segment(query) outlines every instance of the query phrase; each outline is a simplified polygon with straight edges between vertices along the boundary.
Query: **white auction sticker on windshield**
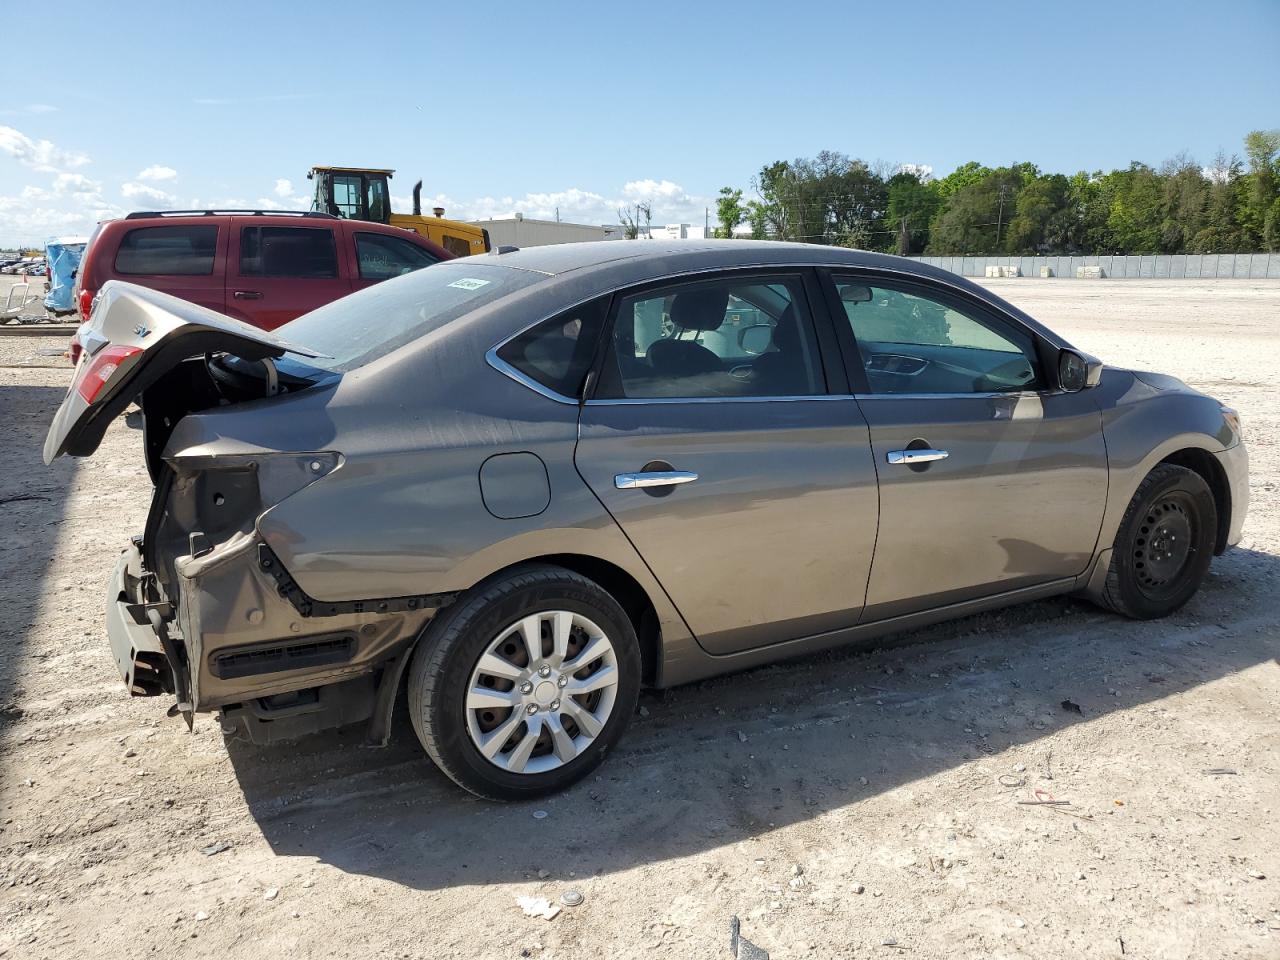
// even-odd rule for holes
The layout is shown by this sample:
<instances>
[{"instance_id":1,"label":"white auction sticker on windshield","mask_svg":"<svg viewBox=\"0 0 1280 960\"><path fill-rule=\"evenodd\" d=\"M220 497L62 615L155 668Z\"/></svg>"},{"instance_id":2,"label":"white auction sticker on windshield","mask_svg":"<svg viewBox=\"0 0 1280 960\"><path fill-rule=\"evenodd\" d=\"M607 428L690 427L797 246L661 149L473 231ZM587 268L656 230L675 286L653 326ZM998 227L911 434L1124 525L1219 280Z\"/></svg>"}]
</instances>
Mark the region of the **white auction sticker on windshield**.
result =
<instances>
[{"instance_id":1,"label":"white auction sticker on windshield","mask_svg":"<svg viewBox=\"0 0 1280 960\"><path fill-rule=\"evenodd\" d=\"M462 278L451 283L447 286L468 290L475 290L487 285L490 281L482 279L472 278Z\"/></svg>"}]
</instances>

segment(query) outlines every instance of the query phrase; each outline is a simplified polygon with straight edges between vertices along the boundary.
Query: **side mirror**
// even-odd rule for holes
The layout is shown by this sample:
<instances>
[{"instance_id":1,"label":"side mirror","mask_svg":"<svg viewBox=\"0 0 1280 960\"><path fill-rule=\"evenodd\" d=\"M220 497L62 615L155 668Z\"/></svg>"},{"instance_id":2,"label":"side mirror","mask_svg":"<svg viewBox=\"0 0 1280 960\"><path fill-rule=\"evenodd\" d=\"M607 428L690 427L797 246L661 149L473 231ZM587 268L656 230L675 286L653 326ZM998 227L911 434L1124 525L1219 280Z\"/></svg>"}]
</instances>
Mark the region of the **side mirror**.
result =
<instances>
[{"instance_id":1,"label":"side mirror","mask_svg":"<svg viewBox=\"0 0 1280 960\"><path fill-rule=\"evenodd\" d=\"M773 338L773 327L769 324L754 324L738 330L738 346L745 353L755 356L761 355L768 350Z\"/></svg>"},{"instance_id":2,"label":"side mirror","mask_svg":"<svg viewBox=\"0 0 1280 960\"><path fill-rule=\"evenodd\" d=\"M1097 386L1100 381L1103 369L1102 361L1088 354L1071 349L1062 349L1059 355L1059 386L1065 392L1072 393Z\"/></svg>"}]
</instances>

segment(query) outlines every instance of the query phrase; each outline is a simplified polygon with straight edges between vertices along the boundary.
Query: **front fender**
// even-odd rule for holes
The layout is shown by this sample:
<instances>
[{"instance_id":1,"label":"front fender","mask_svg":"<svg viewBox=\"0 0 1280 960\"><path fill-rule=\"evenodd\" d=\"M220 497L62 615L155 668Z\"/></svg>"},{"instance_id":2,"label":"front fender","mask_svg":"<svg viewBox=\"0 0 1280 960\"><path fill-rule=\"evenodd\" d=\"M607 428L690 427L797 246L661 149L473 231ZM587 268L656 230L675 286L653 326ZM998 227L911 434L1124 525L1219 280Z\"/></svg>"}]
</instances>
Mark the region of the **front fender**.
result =
<instances>
[{"instance_id":1,"label":"front fender","mask_svg":"<svg viewBox=\"0 0 1280 960\"><path fill-rule=\"evenodd\" d=\"M1110 549L1127 507L1142 480L1160 463L1181 452L1191 450L1204 451L1221 461L1225 451L1239 444L1239 439L1227 422L1217 401L1168 379L1177 387L1163 388L1146 382L1131 372L1110 369L1099 387L1109 468L1109 491L1099 538L1099 549ZM1237 501L1236 481L1228 470L1233 504Z\"/></svg>"}]
</instances>

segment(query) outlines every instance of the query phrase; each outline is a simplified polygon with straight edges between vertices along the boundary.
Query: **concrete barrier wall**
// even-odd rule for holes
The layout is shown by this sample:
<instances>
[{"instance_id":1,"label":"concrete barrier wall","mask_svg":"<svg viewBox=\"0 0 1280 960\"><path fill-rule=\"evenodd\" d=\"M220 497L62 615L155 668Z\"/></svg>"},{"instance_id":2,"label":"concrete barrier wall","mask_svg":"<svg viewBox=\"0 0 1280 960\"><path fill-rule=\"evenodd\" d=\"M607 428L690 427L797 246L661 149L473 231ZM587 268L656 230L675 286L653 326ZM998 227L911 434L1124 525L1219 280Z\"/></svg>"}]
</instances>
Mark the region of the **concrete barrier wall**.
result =
<instances>
[{"instance_id":1,"label":"concrete barrier wall","mask_svg":"<svg viewBox=\"0 0 1280 960\"><path fill-rule=\"evenodd\" d=\"M1040 277L1042 269L1047 268L1058 278L1075 278L1080 267L1100 267L1107 278L1126 279L1280 279L1280 253L1105 256L1062 256L982 257L968 256L916 257L910 258L967 277L984 278L990 268L1017 268L1023 277Z\"/></svg>"}]
</instances>

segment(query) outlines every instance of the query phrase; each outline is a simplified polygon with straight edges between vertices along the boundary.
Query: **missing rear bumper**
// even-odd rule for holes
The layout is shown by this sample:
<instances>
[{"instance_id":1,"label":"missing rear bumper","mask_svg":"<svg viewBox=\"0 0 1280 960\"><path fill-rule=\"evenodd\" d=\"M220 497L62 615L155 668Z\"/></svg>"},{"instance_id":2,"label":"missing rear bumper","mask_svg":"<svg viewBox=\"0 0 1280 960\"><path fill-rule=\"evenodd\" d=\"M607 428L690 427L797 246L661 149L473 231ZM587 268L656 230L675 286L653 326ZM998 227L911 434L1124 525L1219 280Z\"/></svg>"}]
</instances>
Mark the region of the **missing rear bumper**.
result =
<instances>
[{"instance_id":1,"label":"missing rear bumper","mask_svg":"<svg viewBox=\"0 0 1280 960\"><path fill-rule=\"evenodd\" d=\"M375 681L371 674L348 681L259 698L221 707L221 726L225 736L261 745L276 743L367 720L372 714L375 698Z\"/></svg>"},{"instance_id":2,"label":"missing rear bumper","mask_svg":"<svg viewBox=\"0 0 1280 960\"><path fill-rule=\"evenodd\" d=\"M167 605L149 602L147 584L151 574L144 571L140 551L136 542L132 542L122 553L108 582L105 614L108 637L114 660L131 696L155 696L175 693L175 670L161 640L149 620L148 611L153 608L166 608L159 613L171 615Z\"/></svg>"}]
</instances>

